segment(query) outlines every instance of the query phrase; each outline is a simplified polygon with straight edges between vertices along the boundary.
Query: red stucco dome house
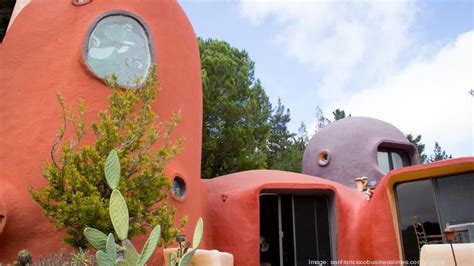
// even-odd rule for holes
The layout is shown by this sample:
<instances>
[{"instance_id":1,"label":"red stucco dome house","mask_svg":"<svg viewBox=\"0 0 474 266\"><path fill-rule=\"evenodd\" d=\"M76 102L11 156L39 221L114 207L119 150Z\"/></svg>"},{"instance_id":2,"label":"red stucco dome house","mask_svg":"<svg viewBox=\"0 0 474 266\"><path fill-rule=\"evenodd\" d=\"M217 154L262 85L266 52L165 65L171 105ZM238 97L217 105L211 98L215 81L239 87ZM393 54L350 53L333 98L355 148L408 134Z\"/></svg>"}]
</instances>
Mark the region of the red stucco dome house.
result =
<instances>
[{"instance_id":1,"label":"red stucco dome house","mask_svg":"<svg viewBox=\"0 0 474 266\"><path fill-rule=\"evenodd\" d=\"M109 90L103 81L104 73L117 71L120 85L129 85L131 75L147 75L151 64L155 63L162 88L154 110L165 120L180 108L183 117L174 134L186 138L186 148L166 169L172 181L179 177L180 186L186 186L185 194L170 201L178 210L178 216L188 215L190 226L201 216L205 222L204 249L216 249L233 254L235 265L306 265L324 261L346 261L348 265L364 260L372 262L418 260L420 248L424 243L415 232L420 224L425 235L441 235L446 227L459 231L459 242L474 242L474 157L459 158L423 165L419 164L416 149L397 128L385 122L370 118L352 117L334 122L316 134L305 151L301 174L267 170L241 172L207 180L200 179L202 112L201 74L198 46L191 24L176 1L143 0L139 1L99 0L83 5L73 5L70 1L25 0L17 2L8 31L0 47L0 261L13 261L18 251L25 248L37 256L53 253L63 246L63 232L57 232L28 193L28 186L40 187L46 184L40 173L41 163L48 158L59 119L54 94L59 89L66 99L83 98L92 114L105 107ZM109 31L118 31L120 45L108 46L103 40ZM157 265L161 259L157 254L150 264ZM191 236L193 228L188 226L185 233ZM138 238L136 242L143 244L143 239Z\"/></svg>"}]
</instances>

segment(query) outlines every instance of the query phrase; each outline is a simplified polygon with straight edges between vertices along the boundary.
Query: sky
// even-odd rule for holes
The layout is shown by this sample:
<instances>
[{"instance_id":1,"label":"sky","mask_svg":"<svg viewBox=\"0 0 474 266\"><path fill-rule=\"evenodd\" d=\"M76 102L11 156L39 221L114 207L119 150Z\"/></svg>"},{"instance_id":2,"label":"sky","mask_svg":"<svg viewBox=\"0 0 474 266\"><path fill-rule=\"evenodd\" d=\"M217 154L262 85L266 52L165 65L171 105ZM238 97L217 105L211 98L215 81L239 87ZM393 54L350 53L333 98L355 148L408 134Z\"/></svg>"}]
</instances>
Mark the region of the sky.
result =
<instances>
[{"instance_id":1,"label":"sky","mask_svg":"<svg viewBox=\"0 0 474 266\"><path fill-rule=\"evenodd\" d=\"M339 107L354 116L368 116L391 123L403 132L422 135L422 142L426 144L426 153L431 154L436 140L453 157L474 156L474 98L469 92L474 89L474 1L461 0L445 1L291 1L245 0L219 1L179 0L198 37L225 40L233 46L246 51L255 63L255 75L261 82L274 106L279 98L291 113L290 131L296 132L300 124L304 122L311 136L316 129L315 110L319 106L327 117L332 119L332 111Z\"/></svg>"}]
</instances>

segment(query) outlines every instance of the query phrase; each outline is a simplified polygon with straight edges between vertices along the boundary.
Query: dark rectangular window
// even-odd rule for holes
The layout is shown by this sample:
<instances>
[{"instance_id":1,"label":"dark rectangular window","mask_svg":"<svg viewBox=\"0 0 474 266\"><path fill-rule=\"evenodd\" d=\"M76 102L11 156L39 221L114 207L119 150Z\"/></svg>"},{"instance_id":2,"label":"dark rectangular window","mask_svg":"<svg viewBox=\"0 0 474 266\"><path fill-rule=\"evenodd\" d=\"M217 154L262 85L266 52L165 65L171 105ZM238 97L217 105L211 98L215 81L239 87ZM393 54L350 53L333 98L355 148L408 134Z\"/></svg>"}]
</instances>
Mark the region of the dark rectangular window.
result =
<instances>
[{"instance_id":1,"label":"dark rectangular window","mask_svg":"<svg viewBox=\"0 0 474 266\"><path fill-rule=\"evenodd\" d=\"M405 151L397 149L378 148L377 157L380 170L385 174L392 170L400 168L411 165L408 154Z\"/></svg>"},{"instance_id":2,"label":"dark rectangular window","mask_svg":"<svg viewBox=\"0 0 474 266\"><path fill-rule=\"evenodd\" d=\"M468 173L464 174L402 183L395 186L399 225L401 234L403 254L406 260L419 260L419 251L422 245L428 243L439 243L444 241L442 234L447 227L451 228L456 231L457 238L456 242L474 242L474 239L469 238L470 230L474 230L474 173Z\"/></svg>"},{"instance_id":3,"label":"dark rectangular window","mask_svg":"<svg viewBox=\"0 0 474 266\"><path fill-rule=\"evenodd\" d=\"M440 214L442 220L444 224L450 224L450 225L474 222L474 173L469 173L467 174L459 175L454 178L452 177L445 177L436 179L436 184Z\"/></svg>"},{"instance_id":4,"label":"dark rectangular window","mask_svg":"<svg viewBox=\"0 0 474 266\"><path fill-rule=\"evenodd\" d=\"M403 241L403 249L406 260L419 260L419 246L414 226L414 223L421 223L427 235L440 235L441 231L438 217L436 209L435 198L434 192L431 180L424 180L420 181L403 183L396 186L396 190L398 209L400 230Z\"/></svg>"}]
</instances>

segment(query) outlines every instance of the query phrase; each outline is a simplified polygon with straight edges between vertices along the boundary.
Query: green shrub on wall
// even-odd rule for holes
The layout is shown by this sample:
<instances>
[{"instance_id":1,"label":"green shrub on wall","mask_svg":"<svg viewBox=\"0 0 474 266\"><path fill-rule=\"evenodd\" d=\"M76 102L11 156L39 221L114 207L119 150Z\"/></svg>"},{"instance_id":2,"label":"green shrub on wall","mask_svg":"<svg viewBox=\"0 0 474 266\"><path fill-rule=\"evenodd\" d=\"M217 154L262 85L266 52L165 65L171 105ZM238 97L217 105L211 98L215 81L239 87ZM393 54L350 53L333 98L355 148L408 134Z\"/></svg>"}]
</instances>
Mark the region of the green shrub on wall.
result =
<instances>
[{"instance_id":1,"label":"green shrub on wall","mask_svg":"<svg viewBox=\"0 0 474 266\"><path fill-rule=\"evenodd\" d=\"M112 90L107 109L99 113L98 121L91 124L92 134L88 134L85 140L87 126L84 119L85 109L83 102L79 102L76 114L65 106L63 98L58 94L58 100L62 108L63 123L57 134L57 140L51 150L51 162L44 163L43 174L49 184L40 190L30 189L33 199L43 208L45 215L53 221L58 229L65 229L67 233L65 241L75 247L85 247L88 243L83 234L84 228L90 226L105 232L112 232L113 228L108 212L109 200L112 191L107 184L103 170L106 159L110 151L115 149L120 159L122 178L119 188L124 194L129 211L130 219L129 237L143 233L149 227L161 224L161 244L166 245L170 243L185 224L186 218L182 219L179 226L174 226L175 209L167 204L168 193L170 189L170 182L164 171L165 166L179 153L183 145L183 139L172 140L170 136L179 121L179 114L175 114L168 122L157 122L157 116L152 110L157 90L155 69L151 69L150 74L143 88L137 90L131 89L122 89L118 87L116 78L110 78L107 83ZM93 144L82 144L84 142Z\"/></svg>"}]
</instances>

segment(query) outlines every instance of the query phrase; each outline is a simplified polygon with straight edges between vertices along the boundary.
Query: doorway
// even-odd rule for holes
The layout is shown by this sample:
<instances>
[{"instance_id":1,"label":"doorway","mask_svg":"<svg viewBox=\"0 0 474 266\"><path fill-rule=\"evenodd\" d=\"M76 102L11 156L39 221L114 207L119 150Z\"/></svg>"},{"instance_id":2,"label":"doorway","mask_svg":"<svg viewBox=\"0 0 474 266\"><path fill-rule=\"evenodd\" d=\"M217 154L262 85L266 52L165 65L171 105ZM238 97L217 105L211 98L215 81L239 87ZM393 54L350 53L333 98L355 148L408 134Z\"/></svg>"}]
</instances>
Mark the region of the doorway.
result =
<instances>
[{"instance_id":1,"label":"doorway","mask_svg":"<svg viewBox=\"0 0 474 266\"><path fill-rule=\"evenodd\" d=\"M326 261L329 265L331 258L331 245L329 219L329 197L324 195L301 195L289 193L260 193L260 265L265 266L307 265L311 261Z\"/></svg>"}]
</instances>

